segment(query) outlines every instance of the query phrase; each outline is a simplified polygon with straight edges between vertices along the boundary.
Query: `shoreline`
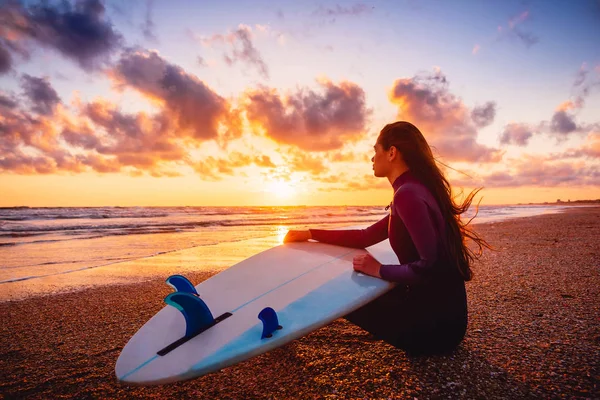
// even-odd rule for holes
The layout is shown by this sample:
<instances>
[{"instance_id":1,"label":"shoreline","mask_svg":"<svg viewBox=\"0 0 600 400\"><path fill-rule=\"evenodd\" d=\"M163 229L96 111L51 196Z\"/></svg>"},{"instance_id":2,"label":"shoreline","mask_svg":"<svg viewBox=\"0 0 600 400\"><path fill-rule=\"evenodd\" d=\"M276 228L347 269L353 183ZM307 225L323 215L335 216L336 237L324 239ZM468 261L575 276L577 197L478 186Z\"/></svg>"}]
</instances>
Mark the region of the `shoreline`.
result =
<instances>
[{"instance_id":1,"label":"shoreline","mask_svg":"<svg viewBox=\"0 0 600 400\"><path fill-rule=\"evenodd\" d=\"M371 337L368 333L342 319L278 349L198 379L156 387L135 387L122 385L114 378L114 364L125 343L145 322L164 306L162 300L171 290L160 277L141 283L114 284L75 291L1 302L0 311L3 317L0 353L0 398L57 398L61 397L96 398L192 397L197 398L323 398L374 397L380 398L447 397L476 398L546 398L551 397L596 398L600 397L600 329L598 322L600 315L600 207L578 207L556 213L474 225L477 231L495 247L495 252L486 251L474 269L476 278L467 284L469 300L469 326L465 340L452 355L409 358L405 353ZM195 272L185 272L195 284L217 272Z\"/></svg>"},{"instance_id":2,"label":"shoreline","mask_svg":"<svg viewBox=\"0 0 600 400\"><path fill-rule=\"evenodd\" d=\"M191 273L198 270L198 264L203 263L202 271L219 272L253 255L279 245L284 235L280 232L276 235L194 246L162 251L153 254L113 261L97 265L86 265L79 262L77 268L51 273L41 272L37 275L29 275L0 281L0 288L3 289L0 295L0 303L10 301L18 301L39 296L52 296L56 294L90 290L109 285L121 286L134 280L140 283L164 278L172 274ZM573 207L559 205L543 210L541 214L504 216L494 219L478 216L471 224L475 227L523 218L529 218L563 212ZM332 226L326 223L321 228L326 229L346 228L357 226L352 224L348 225ZM575 205L574 208L589 207L589 205ZM242 248L242 251L232 250L232 246ZM224 254L221 260L213 255Z\"/></svg>"}]
</instances>

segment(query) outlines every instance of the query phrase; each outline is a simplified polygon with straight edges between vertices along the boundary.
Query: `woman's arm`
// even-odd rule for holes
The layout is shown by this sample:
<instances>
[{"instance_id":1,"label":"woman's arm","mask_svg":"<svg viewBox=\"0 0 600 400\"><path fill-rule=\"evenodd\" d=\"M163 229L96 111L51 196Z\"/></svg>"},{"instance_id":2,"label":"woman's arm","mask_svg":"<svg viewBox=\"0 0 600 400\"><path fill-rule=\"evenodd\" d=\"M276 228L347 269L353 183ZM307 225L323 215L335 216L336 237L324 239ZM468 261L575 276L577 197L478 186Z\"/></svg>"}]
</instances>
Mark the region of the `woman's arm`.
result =
<instances>
[{"instance_id":1,"label":"woman's arm","mask_svg":"<svg viewBox=\"0 0 600 400\"><path fill-rule=\"evenodd\" d=\"M344 230L332 230L310 229L311 238L320 242L332 244L346 247L359 248L364 248L385 240L388 236L388 226L389 216L387 216L369 227L364 229Z\"/></svg>"}]
</instances>

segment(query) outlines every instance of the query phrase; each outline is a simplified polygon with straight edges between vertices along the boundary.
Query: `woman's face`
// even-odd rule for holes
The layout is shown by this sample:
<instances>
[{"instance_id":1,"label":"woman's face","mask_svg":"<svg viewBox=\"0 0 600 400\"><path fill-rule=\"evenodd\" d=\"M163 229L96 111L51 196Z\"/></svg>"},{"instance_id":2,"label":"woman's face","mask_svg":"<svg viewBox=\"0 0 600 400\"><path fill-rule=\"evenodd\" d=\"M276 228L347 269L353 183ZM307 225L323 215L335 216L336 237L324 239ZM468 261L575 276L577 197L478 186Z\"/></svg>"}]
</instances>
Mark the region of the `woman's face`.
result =
<instances>
[{"instance_id":1,"label":"woman's face","mask_svg":"<svg viewBox=\"0 0 600 400\"><path fill-rule=\"evenodd\" d=\"M373 164L373 169L375 177L386 177L390 166L389 151L390 150L386 151L378 141L374 147L375 154L371 160Z\"/></svg>"}]
</instances>

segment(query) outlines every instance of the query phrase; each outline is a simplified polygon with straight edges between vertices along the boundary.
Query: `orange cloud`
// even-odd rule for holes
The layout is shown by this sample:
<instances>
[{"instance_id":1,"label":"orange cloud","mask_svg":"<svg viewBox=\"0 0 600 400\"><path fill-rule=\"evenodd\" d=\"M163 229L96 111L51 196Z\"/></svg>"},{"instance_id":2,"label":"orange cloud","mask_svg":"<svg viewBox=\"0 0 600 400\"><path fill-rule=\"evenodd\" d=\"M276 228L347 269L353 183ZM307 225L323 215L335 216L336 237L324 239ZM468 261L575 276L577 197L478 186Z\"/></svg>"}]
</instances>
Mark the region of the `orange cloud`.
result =
<instances>
[{"instance_id":1,"label":"orange cloud","mask_svg":"<svg viewBox=\"0 0 600 400\"><path fill-rule=\"evenodd\" d=\"M390 190L390 185L387 180L377 179L372 175L354 176L350 177L345 173L339 173L341 174L321 175L316 175L312 177L312 180L326 184L325 186L319 188L320 191L327 192L341 191L345 192L352 191L362 191L384 189Z\"/></svg>"},{"instance_id":2,"label":"orange cloud","mask_svg":"<svg viewBox=\"0 0 600 400\"><path fill-rule=\"evenodd\" d=\"M57 146L57 129L51 117L44 115L32 115L21 108L17 98L0 94L0 124L2 135L0 135L0 148L4 154L15 153L20 145L26 145L42 152L49 151Z\"/></svg>"},{"instance_id":3,"label":"orange cloud","mask_svg":"<svg viewBox=\"0 0 600 400\"><path fill-rule=\"evenodd\" d=\"M500 144L514 144L520 146L526 146L533 135L535 130L536 129L526 124L515 123L511 123L506 125L503 132L500 136Z\"/></svg>"},{"instance_id":4,"label":"orange cloud","mask_svg":"<svg viewBox=\"0 0 600 400\"><path fill-rule=\"evenodd\" d=\"M551 157L555 159L570 158L578 158L583 157L588 158L594 160L600 160L600 127L597 127L597 131L593 131L588 134L584 143L580 147L576 148L571 148L561 153L555 154L554 153Z\"/></svg>"},{"instance_id":5,"label":"orange cloud","mask_svg":"<svg viewBox=\"0 0 600 400\"><path fill-rule=\"evenodd\" d=\"M398 107L398 118L412 122L423 132L430 145L434 146L440 155L450 160L477 162L498 162L502 157L502 151L482 145L477 143L477 126L484 126L490 124L493 120L495 113L493 104L470 110L463 104L461 100L448 91L448 80L439 69L432 74L428 74L407 78L397 79L389 93L389 100Z\"/></svg>"},{"instance_id":6,"label":"orange cloud","mask_svg":"<svg viewBox=\"0 0 600 400\"><path fill-rule=\"evenodd\" d=\"M575 106L573 102L569 100L562 103L557 107L556 111L566 111L571 110L575 108Z\"/></svg>"},{"instance_id":7,"label":"orange cloud","mask_svg":"<svg viewBox=\"0 0 600 400\"><path fill-rule=\"evenodd\" d=\"M314 151L323 151L341 148L346 142L358 140L364 133L366 121L371 112L366 105L364 90L354 83L345 81L337 85L329 81L320 81L321 91L316 91L305 88L286 95L279 94L277 90L263 87L255 90L250 90L245 93L244 110L247 118L253 127L263 131L266 136L280 143L293 145L305 150Z\"/></svg>"},{"instance_id":8,"label":"orange cloud","mask_svg":"<svg viewBox=\"0 0 600 400\"><path fill-rule=\"evenodd\" d=\"M294 152L291 157L284 157L290 168L290 170L297 172L308 172L315 175L326 173L328 169L325 165L322 157L318 155L313 155L309 153L303 152Z\"/></svg>"},{"instance_id":9,"label":"orange cloud","mask_svg":"<svg viewBox=\"0 0 600 400\"><path fill-rule=\"evenodd\" d=\"M188 163L202 178L213 181L217 181L222 179L223 175L233 175L237 173L236 169L249 166L254 165L264 168L276 168L276 165L272 161L269 156L264 155L260 156L252 156L237 152L228 153L228 158L218 158L210 156L198 161L188 161Z\"/></svg>"},{"instance_id":10,"label":"orange cloud","mask_svg":"<svg viewBox=\"0 0 600 400\"><path fill-rule=\"evenodd\" d=\"M201 141L214 139L218 138L220 126L228 126L236 135L238 126L230 124L231 117L228 102L195 76L187 73L181 67L169 63L153 51L135 51L131 50L124 53L114 68L109 72L109 76L115 81L120 88L130 87L151 99L158 102L162 107L164 114L163 120L168 120L175 135L180 137L187 136Z\"/></svg>"},{"instance_id":11,"label":"orange cloud","mask_svg":"<svg viewBox=\"0 0 600 400\"><path fill-rule=\"evenodd\" d=\"M168 124L161 115L151 117L143 113L131 114L123 113L114 105L106 101L98 100L85 106L81 111L81 116L88 119L95 127L95 140L90 138L90 132L85 130L80 133L70 131L64 135L66 141L76 147L79 143L83 148L91 149L90 145L94 144L94 149L100 154L116 156L115 161L124 166L129 166L141 169L152 169L164 161L175 161L184 159L188 154L175 137L165 134Z\"/></svg>"},{"instance_id":12,"label":"orange cloud","mask_svg":"<svg viewBox=\"0 0 600 400\"><path fill-rule=\"evenodd\" d=\"M539 156L525 155L517 159L510 160L510 167L504 170L488 174L478 174L474 171L469 175L478 176L475 184L490 188L515 187L531 186L536 187L576 187L600 185L600 176L597 172L597 165L587 163L580 160L566 161L557 161L555 156ZM473 186L475 181L459 178L451 180L453 185L462 186Z\"/></svg>"},{"instance_id":13,"label":"orange cloud","mask_svg":"<svg viewBox=\"0 0 600 400\"><path fill-rule=\"evenodd\" d=\"M367 162L372 156L365 153L341 152L333 152L331 153L327 153L326 158L331 162Z\"/></svg>"}]
</instances>

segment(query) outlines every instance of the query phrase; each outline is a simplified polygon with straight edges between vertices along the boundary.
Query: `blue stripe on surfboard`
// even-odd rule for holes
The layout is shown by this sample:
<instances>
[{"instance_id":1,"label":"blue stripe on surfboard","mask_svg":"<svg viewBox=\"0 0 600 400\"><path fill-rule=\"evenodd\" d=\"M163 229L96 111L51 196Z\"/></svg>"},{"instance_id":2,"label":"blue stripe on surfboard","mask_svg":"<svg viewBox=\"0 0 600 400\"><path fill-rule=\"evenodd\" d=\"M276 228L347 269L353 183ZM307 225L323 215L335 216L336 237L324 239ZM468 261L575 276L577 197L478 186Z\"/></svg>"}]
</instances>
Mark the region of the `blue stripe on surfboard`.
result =
<instances>
[{"instance_id":1,"label":"blue stripe on surfboard","mask_svg":"<svg viewBox=\"0 0 600 400\"><path fill-rule=\"evenodd\" d=\"M354 252L359 251L356 249L352 250L316 266L295 277L264 293L254 298L238 307L231 312L233 313L248 305L262 297L285 285L290 283L307 274L321 267L331 263L340 259ZM118 378L119 380L123 380L127 377L138 371L147 365L154 360L160 356L156 355L156 354L130 371Z\"/></svg>"},{"instance_id":2,"label":"blue stripe on surfboard","mask_svg":"<svg viewBox=\"0 0 600 400\"><path fill-rule=\"evenodd\" d=\"M290 335L297 338L309 333L326 320L332 321L345 315L351 311L346 307L350 298L358 298L373 293L374 288L392 288L391 284L382 280L355 273L350 270L343 273L312 291L277 312L279 323L283 326L283 330L276 331L270 339L261 339L262 326L260 323L252 327L208 357L194 365L185 375L190 376L198 375L204 368L208 371L224 367L220 365L215 368L215 364L222 364L227 360L233 360L240 361L261 353L277 347ZM355 281L356 285L347 284L349 280ZM240 348L246 350L241 352Z\"/></svg>"},{"instance_id":3,"label":"blue stripe on surfboard","mask_svg":"<svg viewBox=\"0 0 600 400\"><path fill-rule=\"evenodd\" d=\"M123 380L132 374L136 372L151 362L155 359L159 357L156 353L155 355L143 363L138 366L119 378L119 380Z\"/></svg>"}]
</instances>

